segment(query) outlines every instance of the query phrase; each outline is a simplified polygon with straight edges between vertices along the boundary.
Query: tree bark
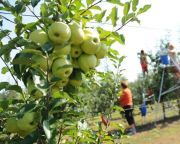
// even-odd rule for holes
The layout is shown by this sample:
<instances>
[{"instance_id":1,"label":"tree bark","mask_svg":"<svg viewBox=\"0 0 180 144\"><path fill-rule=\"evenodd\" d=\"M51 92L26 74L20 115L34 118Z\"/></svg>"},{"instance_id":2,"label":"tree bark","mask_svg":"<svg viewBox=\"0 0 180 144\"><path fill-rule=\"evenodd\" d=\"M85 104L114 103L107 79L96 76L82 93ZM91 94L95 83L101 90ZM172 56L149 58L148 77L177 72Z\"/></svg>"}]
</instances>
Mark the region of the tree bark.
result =
<instances>
[{"instance_id":1,"label":"tree bark","mask_svg":"<svg viewBox=\"0 0 180 144\"><path fill-rule=\"evenodd\" d=\"M162 102L162 106L163 114L163 119L166 120L166 113L165 102Z\"/></svg>"}]
</instances>

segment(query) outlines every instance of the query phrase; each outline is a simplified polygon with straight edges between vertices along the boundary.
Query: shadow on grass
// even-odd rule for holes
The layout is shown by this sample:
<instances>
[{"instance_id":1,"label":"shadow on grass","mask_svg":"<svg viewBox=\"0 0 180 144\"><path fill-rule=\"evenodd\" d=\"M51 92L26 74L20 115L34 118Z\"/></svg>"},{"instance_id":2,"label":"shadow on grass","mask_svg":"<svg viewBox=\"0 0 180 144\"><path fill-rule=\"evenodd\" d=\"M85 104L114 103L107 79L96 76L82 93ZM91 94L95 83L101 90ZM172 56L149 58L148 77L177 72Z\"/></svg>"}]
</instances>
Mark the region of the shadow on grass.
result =
<instances>
[{"instance_id":1,"label":"shadow on grass","mask_svg":"<svg viewBox=\"0 0 180 144\"><path fill-rule=\"evenodd\" d=\"M172 116L174 117L170 117L157 121L152 123L148 123L143 125L140 125L136 126L137 132L141 132L151 130L154 128L156 128L157 125L161 125L160 129L161 128L163 128L168 126L168 124L170 124L176 121L180 120L180 116Z\"/></svg>"},{"instance_id":2,"label":"shadow on grass","mask_svg":"<svg viewBox=\"0 0 180 144\"><path fill-rule=\"evenodd\" d=\"M168 126L168 124L170 124L179 120L180 120L180 116L175 116L167 118L157 121L158 122L147 123L143 125L140 125L136 126L137 132L137 133L140 132L148 131L153 129L160 125L160 128L164 128ZM110 131L109 130L109 134L114 134L119 132L119 130L115 129Z\"/></svg>"}]
</instances>

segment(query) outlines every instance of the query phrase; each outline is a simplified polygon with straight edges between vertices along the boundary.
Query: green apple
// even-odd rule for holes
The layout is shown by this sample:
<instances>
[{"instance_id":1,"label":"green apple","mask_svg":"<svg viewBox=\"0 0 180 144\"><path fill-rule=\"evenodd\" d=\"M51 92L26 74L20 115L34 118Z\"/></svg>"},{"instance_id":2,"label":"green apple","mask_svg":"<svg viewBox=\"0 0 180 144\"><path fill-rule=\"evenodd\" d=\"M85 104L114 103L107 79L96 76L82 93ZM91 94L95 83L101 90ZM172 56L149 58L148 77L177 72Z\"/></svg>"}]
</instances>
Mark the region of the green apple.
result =
<instances>
[{"instance_id":1,"label":"green apple","mask_svg":"<svg viewBox=\"0 0 180 144\"><path fill-rule=\"evenodd\" d=\"M67 24L62 22L55 22L49 27L48 31L48 35L51 41L55 43L56 44L62 44L66 42L70 39L71 35L71 30Z\"/></svg>"},{"instance_id":2,"label":"green apple","mask_svg":"<svg viewBox=\"0 0 180 144\"><path fill-rule=\"evenodd\" d=\"M37 122L36 124L31 124L31 122L28 122L24 119L19 119L17 123L18 128L23 131L27 131L31 132L36 130L37 126Z\"/></svg>"},{"instance_id":3,"label":"green apple","mask_svg":"<svg viewBox=\"0 0 180 144\"><path fill-rule=\"evenodd\" d=\"M74 69L73 72L70 77L69 82L71 85L77 87L81 85L83 81L82 78L82 72L78 69Z\"/></svg>"},{"instance_id":4,"label":"green apple","mask_svg":"<svg viewBox=\"0 0 180 144\"><path fill-rule=\"evenodd\" d=\"M77 45L81 44L83 42L84 38L84 32L81 27L77 22L74 21L70 23L69 26L71 30L71 36L70 40L72 44Z\"/></svg>"},{"instance_id":5,"label":"green apple","mask_svg":"<svg viewBox=\"0 0 180 144\"><path fill-rule=\"evenodd\" d=\"M77 58L72 58L72 62L73 68L79 68L79 66Z\"/></svg>"},{"instance_id":6,"label":"green apple","mask_svg":"<svg viewBox=\"0 0 180 144\"><path fill-rule=\"evenodd\" d=\"M95 54L98 59L101 59L105 57L108 51L108 47L104 44L102 43L100 47L100 48L96 54Z\"/></svg>"},{"instance_id":7,"label":"green apple","mask_svg":"<svg viewBox=\"0 0 180 144\"><path fill-rule=\"evenodd\" d=\"M47 41L48 43L48 37L46 33L44 31L40 30L36 30L32 32L31 31L29 38L30 40L41 45L41 46L45 44Z\"/></svg>"},{"instance_id":8,"label":"green apple","mask_svg":"<svg viewBox=\"0 0 180 144\"><path fill-rule=\"evenodd\" d=\"M37 113L33 112L29 112L25 113L23 117L17 121L17 125L20 130L24 131L28 131L32 132L32 131L36 130L37 126L37 124L38 124L36 120L37 118Z\"/></svg>"},{"instance_id":9,"label":"green apple","mask_svg":"<svg viewBox=\"0 0 180 144\"><path fill-rule=\"evenodd\" d=\"M51 91L52 97L55 98L59 98L60 96L60 90L58 86L54 85L53 87L52 85Z\"/></svg>"},{"instance_id":10,"label":"green apple","mask_svg":"<svg viewBox=\"0 0 180 144\"><path fill-rule=\"evenodd\" d=\"M17 119L13 117L14 118L11 118L7 119L5 126L5 127L8 132L15 133L18 131L17 123Z\"/></svg>"},{"instance_id":11,"label":"green apple","mask_svg":"<svg viewBox=\"0 0 180 144\"><path fill-rule=\"evenodd\" d=\"M73 70L73 68L71 62L65 58L61 57L56 59L55 59L52 65L52 72L54 76L62 79L67 78L70 76Z\"/></svg>"},{"instance_id":12,"label":"green apple","mask_svg":"<svg viewBox=\"0 0 180 144\"><path fill-rule=\"evenodd\" d=\"M81 48L83 51L84 52L87 54L96 54L100 47L100 42L99 35L95 34L85 34L85 37L83 43L81 44Z\"/></svg>"},{"instance_id":13,"label":"green apple","mask_svg":"<svg viewBox=\"0 0 180 144\"><path fill-rule=\"evenodd\" d=\"M53 53L55 56L66 55L70 54L71 49L71 45L69 44L65 45L55 45L53 52Z\"/></svg>"},{"instance_id":14,"label":"green apple","mask_svg":"<svg viewBox=\"0 0 180 144\"><path fill-rule=\"evenodd\" d=\"M78 63L80 68L85 72L89 71L91 68L95 68L97 63L97 59L95 55L82 54L78 59Z\"/></svg>"},{"instance_id":15,"label":"green apple","mask_svg":"<svg viewBox=\"0 0 180 144\"><path fill-rule=\"evenodd\" d=\"M26 121L28 123L32 123L37 117L38 116L36 112L27 112L23 115L22 119Z\"/></svg>"},{"instance_id":16,"label":"green apple","mask_svg":"<svg viewBox=\"0 0 180 144\"><path fill-rule=\"evenodd\" d=\"M55 83L57 84L54 84L58 87L62 87L66 86L69 80L68 78L64 78L66 79L62 79Z\"/></svg>"},{"instance_id":17,"label":"green apple","mask_svg":"<svg viewBox=\"0 0 180 144\"><path fill-rule=\"evenodd\" d=\"M76 45L72 45L70 54L72 58L76 58L80 56L82 52L81 48L79 47L81 46Z\"/></svg>"},{"instance_id":18,"label":"green apple","mask_svg":"<svg viewBox=\"0 0 180 144\"><path fill-rule=\"evenodd\" d=\"M83 81L82 80L70 79L69 82L72 86L77 87L81 86L81 85Z\"/></svg>"},{"instance_id":19,"label":"green apple","mask_svg":"<svg viewBox=\"0 0 180 144\"><path fill-rule=\"evenodd\" d=\"M36 88L31 91L31 95L35 97L34 98L38 99L42 97L43 96L43 92L37 88Z\"/></svg>"}]
</instances>

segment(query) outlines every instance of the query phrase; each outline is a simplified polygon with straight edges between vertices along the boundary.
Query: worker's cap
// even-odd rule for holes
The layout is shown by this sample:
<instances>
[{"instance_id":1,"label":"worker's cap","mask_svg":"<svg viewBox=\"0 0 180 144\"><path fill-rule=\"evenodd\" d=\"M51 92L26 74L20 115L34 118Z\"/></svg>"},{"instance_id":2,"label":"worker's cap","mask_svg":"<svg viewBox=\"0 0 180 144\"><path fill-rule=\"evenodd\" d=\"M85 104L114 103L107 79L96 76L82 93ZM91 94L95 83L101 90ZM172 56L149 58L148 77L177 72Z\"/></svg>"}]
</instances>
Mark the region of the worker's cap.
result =
<instances>
[{"instance_id":1,"label":"worker's cap","mask_svg":"<svg viewBox=\"0 0 180 144\"><path fill-rule=\"evenodd\" d=\"M121 86L126 87L128 87L128 81L126 80L122 81L121 82Z\"/></svg>"}]
</instances>

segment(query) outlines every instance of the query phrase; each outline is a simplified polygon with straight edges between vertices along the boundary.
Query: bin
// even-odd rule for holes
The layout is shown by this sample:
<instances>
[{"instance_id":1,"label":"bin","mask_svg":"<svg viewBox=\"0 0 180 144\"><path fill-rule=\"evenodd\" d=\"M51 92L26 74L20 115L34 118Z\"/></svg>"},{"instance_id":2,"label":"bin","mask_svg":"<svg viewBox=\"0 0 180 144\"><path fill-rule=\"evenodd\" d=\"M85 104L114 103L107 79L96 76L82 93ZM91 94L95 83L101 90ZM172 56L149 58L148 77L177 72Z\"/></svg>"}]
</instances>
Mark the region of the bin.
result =
<instances>
[{"instance_id":1,"label":"bin","mask_svg":"<svg viewBox=\"0 0 180 144\"><path fill-rule=\"evenodd\" d=\"M140 108L141 114L141 116L146 116L147 110L146 104L142 104Z\"/></svg>"},{"instance_id":2,"label":"bin","mask_svg":"<svg viewBox=\"0 0 180 144\"><path fill-rule=\"evenodd\" d=\"M170 64L169 63L168 55L162 55L160 56L161 62L162 64L166 65Z\"/></svg>"}]
</instances>

